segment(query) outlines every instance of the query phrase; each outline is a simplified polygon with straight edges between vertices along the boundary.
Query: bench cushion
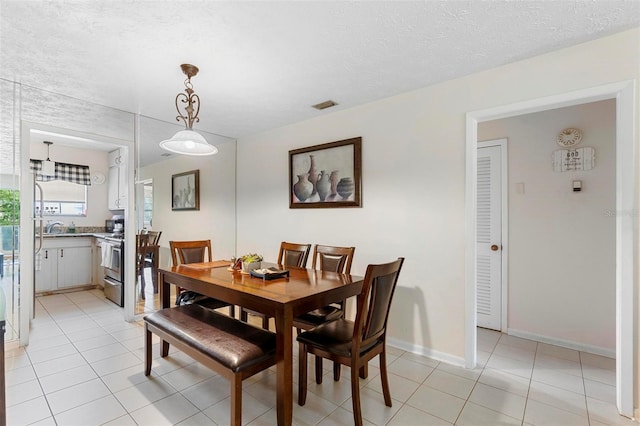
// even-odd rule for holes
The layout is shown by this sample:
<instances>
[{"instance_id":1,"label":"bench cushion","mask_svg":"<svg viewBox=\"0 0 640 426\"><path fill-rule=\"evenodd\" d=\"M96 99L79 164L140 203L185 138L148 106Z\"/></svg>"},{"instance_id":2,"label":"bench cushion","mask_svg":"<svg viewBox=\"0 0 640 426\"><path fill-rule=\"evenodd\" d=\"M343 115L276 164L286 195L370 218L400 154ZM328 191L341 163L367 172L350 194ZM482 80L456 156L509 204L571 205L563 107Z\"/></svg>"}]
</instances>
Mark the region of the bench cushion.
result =
<instances>
[{"instance_id":1,"label":"bench cushion","mask_svg":"<svg viewBox=\"0 0 640 426\"><path fill-rule=\"evenodd\" d=\"M189 345L218 362L235 373L255 364L276 356L276 334L259 328L233 318L205 308L199 305L193 304L163 309L144 317L145 321L177 339Z\"/></svg>"}]
</instances>

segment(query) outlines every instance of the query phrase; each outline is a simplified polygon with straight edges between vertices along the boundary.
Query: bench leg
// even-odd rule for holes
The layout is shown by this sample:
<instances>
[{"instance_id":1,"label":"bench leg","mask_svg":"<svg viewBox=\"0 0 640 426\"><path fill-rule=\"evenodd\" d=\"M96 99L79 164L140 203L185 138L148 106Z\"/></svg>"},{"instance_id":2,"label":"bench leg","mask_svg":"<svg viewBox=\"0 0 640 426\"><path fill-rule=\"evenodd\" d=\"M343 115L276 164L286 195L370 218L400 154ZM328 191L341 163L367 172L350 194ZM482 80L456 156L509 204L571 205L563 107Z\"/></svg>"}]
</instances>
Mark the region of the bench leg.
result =
<instances>
[{"instance_id":1,"label":"bench leg","mask_svg":"<svg viewBox=\"0 0 640 426\"><path fill-rule=\"evenodd\" d=\"M233 426L242 426L241 416L242 418L242 378L236 374L231 379L230 400L230 424Z\"/></svg>"},{"instance_id":2,"label":"bench leg","mask_svg":"<svg viewBox=\"0 0 640 426\"><path fill-rule=\"evenodd\" d=\"M161 344L161 357L165 357L168 356L169 348L169 343L166 341L162 339L160 340Z\"/></svg>"},{"instance_id":3,"label":"bench leg","mask_svg":"<svg viewBox=\"0 0 640 426\"><path fill-rule=\"evenodd\" d=\"M145 333L145 376L149 376L151 371L152 357L152 333L148 329L146 322L144 327Z\"/></svg>"}]
</instances>

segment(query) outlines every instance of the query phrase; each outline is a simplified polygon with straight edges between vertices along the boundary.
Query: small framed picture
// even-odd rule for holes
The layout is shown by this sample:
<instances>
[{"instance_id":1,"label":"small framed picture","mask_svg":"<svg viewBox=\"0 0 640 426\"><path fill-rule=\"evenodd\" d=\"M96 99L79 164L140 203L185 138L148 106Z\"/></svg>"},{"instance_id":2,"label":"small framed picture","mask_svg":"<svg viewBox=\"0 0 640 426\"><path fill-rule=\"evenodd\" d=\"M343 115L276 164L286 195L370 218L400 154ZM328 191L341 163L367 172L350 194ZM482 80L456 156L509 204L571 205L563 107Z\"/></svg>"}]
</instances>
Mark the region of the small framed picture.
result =
<instances>
[{"instance_id":1,"label":"small framed picture","mask_svg":"<svg viewBox=\"0 0 640 426\"><path fill-rule=\"evenodd\" d=\"M289 184L290 208L325 208L348 207L361 207L361 137L349 139L302 148L289 151Z\"/></svg>"},{"instance_id":2,"label":"small framed picture","mask_svg":"<svg viewBox=\"0 0 640 426\"><path fill-rule=\"evenodd\" d=\"M172 175L172 210L199 210L199 169L178 174Z\"/></svg>"}]
</instances>

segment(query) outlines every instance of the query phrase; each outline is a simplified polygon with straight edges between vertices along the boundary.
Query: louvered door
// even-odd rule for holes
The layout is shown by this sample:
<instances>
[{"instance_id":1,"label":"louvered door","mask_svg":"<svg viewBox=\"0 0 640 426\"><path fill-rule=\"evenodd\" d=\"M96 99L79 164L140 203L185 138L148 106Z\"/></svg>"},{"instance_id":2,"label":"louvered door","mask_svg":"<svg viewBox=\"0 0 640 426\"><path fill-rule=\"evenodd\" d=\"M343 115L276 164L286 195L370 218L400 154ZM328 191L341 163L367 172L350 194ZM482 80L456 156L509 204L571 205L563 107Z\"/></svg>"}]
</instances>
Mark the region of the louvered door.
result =
<instances>
[{"instance_id":1,"label":"louvered door","mask_svg":"<svg viewBox=\"0 0 640 426\"><path fill-rule=\"evenodd\" d=\"M476 305L477 309L477 326L498 330L501 330L501 248L501 146L490 146L478 148L477 179L477 209L476 213L477 229L476 241L477 265L476 277L477 293Z\"/></svg>"}]
</instances>

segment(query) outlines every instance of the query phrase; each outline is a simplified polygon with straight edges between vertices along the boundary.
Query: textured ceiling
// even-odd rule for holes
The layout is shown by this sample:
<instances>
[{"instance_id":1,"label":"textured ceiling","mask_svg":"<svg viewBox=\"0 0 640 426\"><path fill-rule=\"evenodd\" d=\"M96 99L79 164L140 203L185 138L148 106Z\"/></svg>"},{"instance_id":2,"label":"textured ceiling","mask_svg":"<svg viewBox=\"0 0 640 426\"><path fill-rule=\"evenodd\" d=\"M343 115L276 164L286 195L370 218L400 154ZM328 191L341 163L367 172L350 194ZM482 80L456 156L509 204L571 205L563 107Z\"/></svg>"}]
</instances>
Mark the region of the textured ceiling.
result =
<instances>
[{"instance_id":1,"label":"textured ceiling","mask_svg":"<svg viewBox=\"0 0 640 426\"><path fill-rule=\"evenodd\" d=\"M239 137L350 107L601 37L640 25L640 1L564 1L460 1L380 2L362 1L242 2L210 1L10 1L0 0L0 78L2 78L170 122L176 117L174 98L184 87L180 63L195 63L201 72L191 80L202 100L200 121L194 128L232 137ZM331 98L340 105L320 113L309 106Z\"/></svg>"}]
</instances>

